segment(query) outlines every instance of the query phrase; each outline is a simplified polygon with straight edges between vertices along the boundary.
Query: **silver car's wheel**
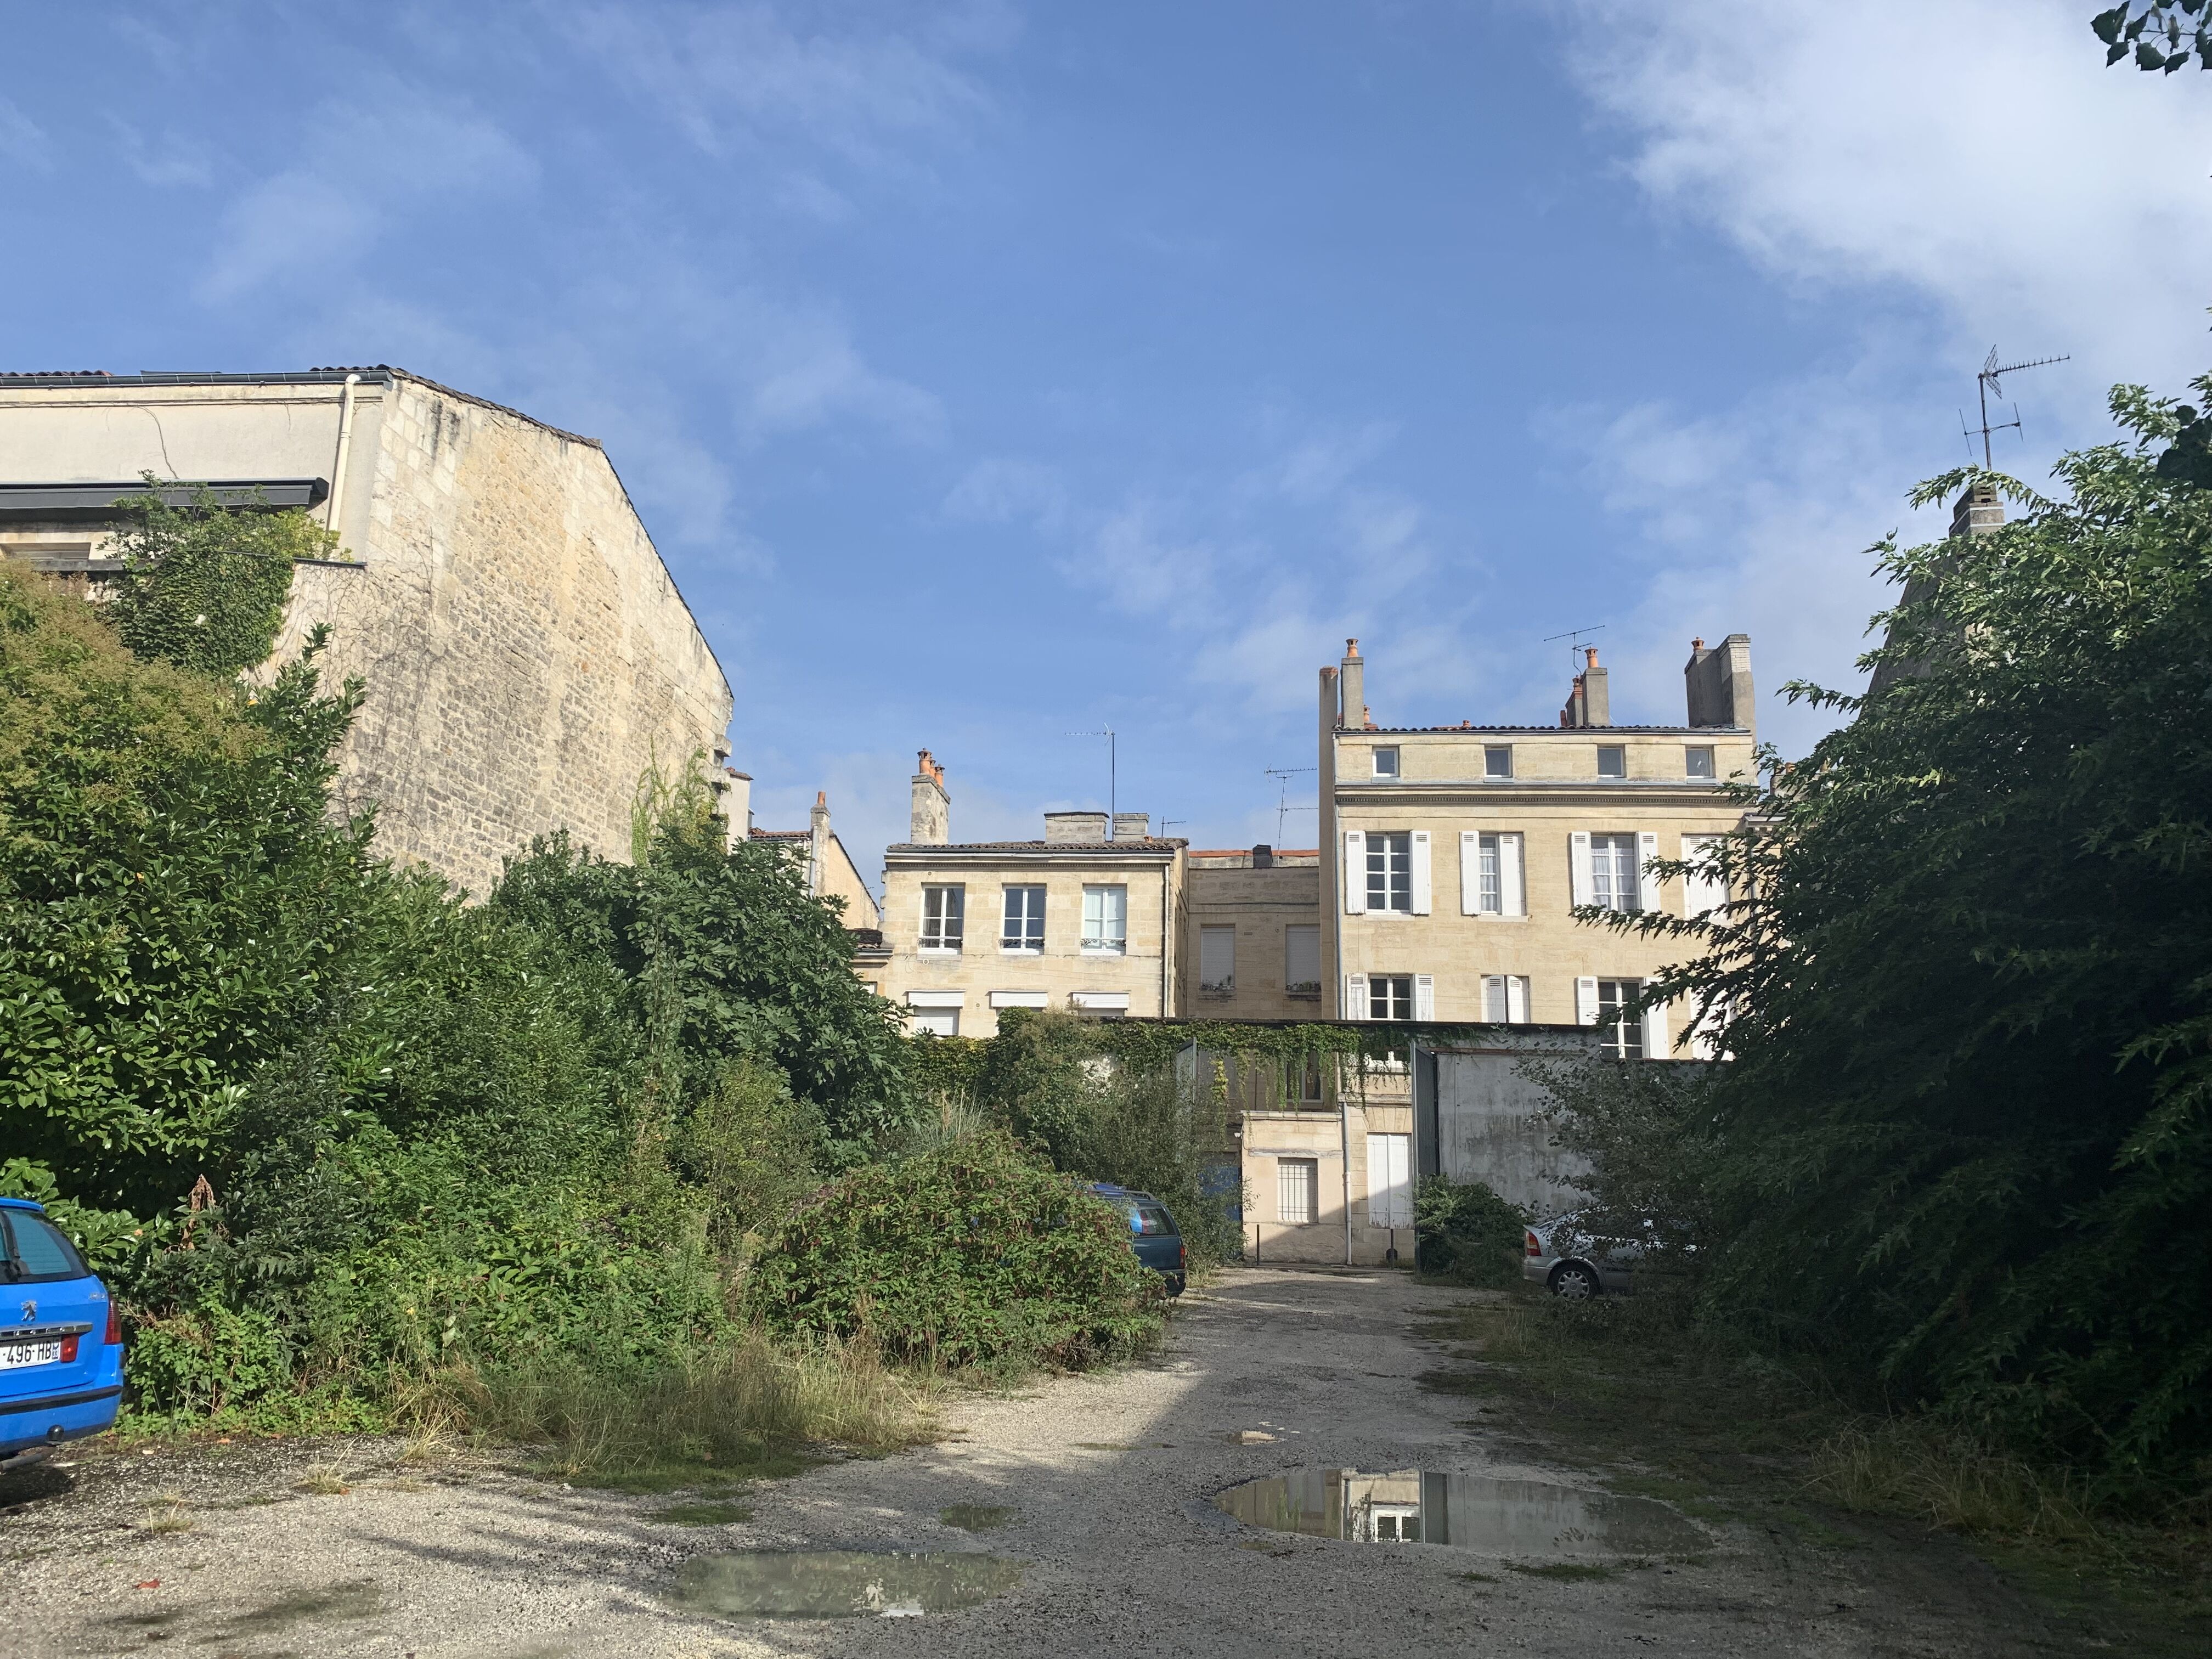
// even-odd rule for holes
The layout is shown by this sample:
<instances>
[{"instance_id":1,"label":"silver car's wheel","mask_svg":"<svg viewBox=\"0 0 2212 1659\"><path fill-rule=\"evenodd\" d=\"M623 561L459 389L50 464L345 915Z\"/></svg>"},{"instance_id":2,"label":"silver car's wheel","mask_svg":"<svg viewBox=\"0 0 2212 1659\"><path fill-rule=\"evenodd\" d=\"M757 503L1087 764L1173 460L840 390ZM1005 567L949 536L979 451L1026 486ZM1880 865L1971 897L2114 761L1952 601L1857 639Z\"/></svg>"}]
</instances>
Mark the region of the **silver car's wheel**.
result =
<instances>
[{"instance_id":1,"label":"silver car's wheel","mask_svg":"<svg viewBox=\"0 0 2212 1659\"><path fill-rule=\"evenodd\" d=\"M1599 1294L1599 1285L1593 1271L1582 1264L1569 1262L1556 1267L1550 1277L1549 1287L1555 1295L1564 1299L1583 1300L1593 1298Z\"/></svg>"}]
</instances>

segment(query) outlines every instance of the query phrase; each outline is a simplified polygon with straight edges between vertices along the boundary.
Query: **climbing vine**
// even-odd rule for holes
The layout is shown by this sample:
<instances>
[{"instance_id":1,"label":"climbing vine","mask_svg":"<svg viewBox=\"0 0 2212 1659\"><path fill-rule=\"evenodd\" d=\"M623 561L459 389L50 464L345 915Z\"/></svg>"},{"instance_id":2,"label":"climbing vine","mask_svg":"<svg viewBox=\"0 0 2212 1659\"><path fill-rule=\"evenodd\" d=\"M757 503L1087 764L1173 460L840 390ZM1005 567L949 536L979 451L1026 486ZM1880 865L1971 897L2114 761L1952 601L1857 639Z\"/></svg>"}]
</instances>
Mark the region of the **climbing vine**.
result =
<instances>
[{"instance_id":1,"label":"climbing vine","mask_svg":"<svg viewBox=\"0 0 2212 1659\"><path fill-rule=\"evenodd\" d=\"M110 615L125 645L141 660L157 660L225 678L233 678L267 660L281 624L296 560L332 556L337 537L297 510L225 505L206 484L194 484L187 504L173 506L161 491L175 489L147 473L147 494L118 501L124 523L114 541L126 568L113 586Z\"/></svg>"}]
</instances>

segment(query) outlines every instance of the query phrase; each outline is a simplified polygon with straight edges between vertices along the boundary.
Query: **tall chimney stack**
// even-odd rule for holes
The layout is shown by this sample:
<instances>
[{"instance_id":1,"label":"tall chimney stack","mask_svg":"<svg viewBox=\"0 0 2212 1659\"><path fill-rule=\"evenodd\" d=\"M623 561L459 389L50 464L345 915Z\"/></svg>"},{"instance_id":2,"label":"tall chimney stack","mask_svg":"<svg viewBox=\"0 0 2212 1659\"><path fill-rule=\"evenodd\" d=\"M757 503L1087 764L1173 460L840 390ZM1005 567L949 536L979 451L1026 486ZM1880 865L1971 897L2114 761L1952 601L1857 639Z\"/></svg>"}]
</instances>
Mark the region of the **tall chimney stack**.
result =
<instances>
[{"instance_id":1,"label":"tall chimney stack","mask_svg":"<svg viewBox=\"0 0 2212 1659\"><path fill-rule=\"evenodd\" d=\"M1346 654L1340 665L1339 682L1340 702L1340 728L1353 730L1363 729L1367 723L1367 713L1364 697L1364 662L1359 654L1358 639L1347 638Z\"/></svg>"},{"instance_id":2,"label":"tall chimney stack","mask_svg":"<svg viewBox=\"0 0 2212 1659\"><path fill-rule=\"evenodd\" d=\"M949 842L949 796L945 789L944 768L933 760L930 751L925 749L918 752L917 770L912 780L910 843L917 845L944 845Z\"/></svg>"}]
</instances>

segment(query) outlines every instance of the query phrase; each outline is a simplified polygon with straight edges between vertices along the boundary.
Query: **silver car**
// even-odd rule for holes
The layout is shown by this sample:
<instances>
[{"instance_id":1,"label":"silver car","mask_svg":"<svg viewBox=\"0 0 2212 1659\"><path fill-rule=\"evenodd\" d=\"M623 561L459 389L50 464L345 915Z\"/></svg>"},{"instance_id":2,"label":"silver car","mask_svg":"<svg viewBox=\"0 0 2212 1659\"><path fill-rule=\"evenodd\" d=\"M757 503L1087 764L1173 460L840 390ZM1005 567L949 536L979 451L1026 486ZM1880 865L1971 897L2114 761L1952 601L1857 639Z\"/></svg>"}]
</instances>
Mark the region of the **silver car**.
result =
<instances>
[{"instance_id":1,"label":"silver car","mask_svg":"<svg viewBox=\"0 0 2212 1659\"><path fill-rule=\"evenodd\" d=\"M1589 1210L1577 1210L1529 1224L1525 1231L1523 1271L1525 1279L1544 1285L1555 1295L1571 1300L1589 1299L1603 1293L1623 1294L1632 1291L1632 1267L1645 1253L1656 1224L1648 1219L1627 1220L1601 1217Z\"/></svg>"}]
</instances>

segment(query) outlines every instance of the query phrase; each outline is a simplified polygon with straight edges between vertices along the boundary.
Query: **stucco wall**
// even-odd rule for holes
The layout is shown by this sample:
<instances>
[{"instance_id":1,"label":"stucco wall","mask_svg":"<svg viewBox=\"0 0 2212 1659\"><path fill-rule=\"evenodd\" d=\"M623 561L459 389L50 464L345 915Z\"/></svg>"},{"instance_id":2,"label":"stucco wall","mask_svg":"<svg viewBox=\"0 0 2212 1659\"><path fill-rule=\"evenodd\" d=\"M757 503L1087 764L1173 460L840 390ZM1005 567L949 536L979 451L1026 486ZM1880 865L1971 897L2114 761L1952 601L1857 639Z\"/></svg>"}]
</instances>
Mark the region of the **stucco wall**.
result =
<instances>
[{"instance_id":1,"label":"stucco wall","mask_svg":"<svg viewBox=\"0 0 2212 1659\"><path fill-rule=\"evenodd\" d=\"M1483 1182L1510 1201L1547 1216L1588 1200L1570 1182L1588 1167L1584 1160L1556 1146L1536 1115L1549 1099L1543 1091L1516 1073L1528 1054L1524 1051L1443 1051L1437 1054L1437 1136L1441 1173L1457 1182Z\"/></svg>"}]
</instances>

